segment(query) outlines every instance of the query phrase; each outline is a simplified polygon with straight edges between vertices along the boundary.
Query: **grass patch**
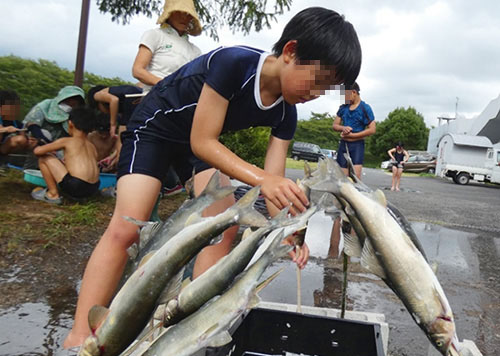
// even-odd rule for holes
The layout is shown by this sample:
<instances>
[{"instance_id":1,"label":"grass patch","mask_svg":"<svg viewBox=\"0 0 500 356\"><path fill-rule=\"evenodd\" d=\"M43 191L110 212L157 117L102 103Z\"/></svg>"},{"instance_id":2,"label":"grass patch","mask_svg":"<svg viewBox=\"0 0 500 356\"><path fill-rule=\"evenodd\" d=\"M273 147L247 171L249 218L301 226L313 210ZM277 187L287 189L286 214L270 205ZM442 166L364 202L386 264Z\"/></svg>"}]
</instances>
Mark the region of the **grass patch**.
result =
<instances>
[{"instance_id":1,"label":"grass patch","mask_svg":"<svg viewBox=\"0 0 500 356\"><path fill-rule=\"evenodd\" d=\"M291 169L296 169L303 170L305 161L303 160L294 160L291 158L287 158L286 161L286 168ZM317 167L317 162L308 162L310 161L307 162L311 168L312 169L316 169Z\"/></svg>"},{"instance_id":2,"label":"grass patch","mask_svg":"<svg viewBox=\"0 0 500 356\"><path fill-rule=\"evenodd\" d=\"M66 199L62 205L54 205L32 199L30 193L35 186L24 181L22 172L14 169L9 169L0 176L0 209L2 213L2 222L0 226L0 254L12 254L33 253L51 247L59 247L63 248L77 240L97 240L109 223L115 204L115 198L96 196L83 203L75 203ZM163 220L175 212L186 198L186 194L180 194L161 199L158 208L158 214Z\"/></svg>"}]
</instances>

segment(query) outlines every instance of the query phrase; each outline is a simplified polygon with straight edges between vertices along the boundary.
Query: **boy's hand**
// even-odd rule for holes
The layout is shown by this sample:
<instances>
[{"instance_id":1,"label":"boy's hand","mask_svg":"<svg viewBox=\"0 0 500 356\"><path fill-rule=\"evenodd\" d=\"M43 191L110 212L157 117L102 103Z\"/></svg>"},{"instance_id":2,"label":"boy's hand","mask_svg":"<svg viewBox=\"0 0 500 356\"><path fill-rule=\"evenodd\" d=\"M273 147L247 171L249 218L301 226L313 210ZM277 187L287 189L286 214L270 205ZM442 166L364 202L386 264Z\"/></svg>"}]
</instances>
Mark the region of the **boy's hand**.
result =
<instances>
[{"instance_id":1,"label":"boy's hand","mask_svg":"<svg viewBox=\"0 0 500 356\"><path fill-rule=\"evenodd\" d=\"M344 126L342 131L341 136L343 135L347 135L351 133L352 131L352 127L346 126Z\"/></svg>"},{"instance_id":2,"label":"boy's hand","mask_svg":"<svg viewBox=\"0 0 500 356\"><path fill-rule=\"evenodd\" d=\"M306 265L308 261L310 252L307 243L304 242L300 248L301 249L294 248L289 254L292 259L297 265L300 269L303 269ZM294 245L295 241L292 235L283 240L283 244Z\"/></svg>"},{"instance_id":3,"label":"boy's hand","mask_svg":"<svg viewBox=\"0 0 500 356\"><path fill-rule=\"evenodd\" d=\"M279 176L272 175L265 178L261 186L261 193L274 205L280 210L288 206L290 207L290 213L294 216L306 210L306 208L309 204L309 202L303 191L290 179Z\"/></svg>"}]
</instances>

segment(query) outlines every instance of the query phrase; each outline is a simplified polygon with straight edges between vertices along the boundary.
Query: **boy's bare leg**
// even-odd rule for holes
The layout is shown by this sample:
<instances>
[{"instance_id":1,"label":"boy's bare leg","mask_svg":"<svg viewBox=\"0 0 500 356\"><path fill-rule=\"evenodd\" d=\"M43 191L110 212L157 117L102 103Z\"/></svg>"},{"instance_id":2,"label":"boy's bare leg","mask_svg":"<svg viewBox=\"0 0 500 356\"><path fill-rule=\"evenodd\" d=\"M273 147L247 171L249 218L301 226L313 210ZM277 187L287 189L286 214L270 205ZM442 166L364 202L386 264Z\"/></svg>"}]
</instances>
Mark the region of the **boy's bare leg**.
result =
<instances>
[{"instance_id":1,"label":"boy's bare leg","mask_svg":"<svg viewBox=\"0 0 500 356\"><path fill-rule=\"evenodd\" d=\"M137 238L137 226L123 219L123 215L144 221L148 220L161 188L161 182L155 178L139 174L130 174L119 178L117 186L117 198L114 213L108 226L94 250L89 260L84 273L76 309L74 324L64 343L64 348L81 345L90 332L88 324L88 311L95 305L108 306L123 272L128 256L126 250Z\"/></svg>"},{"instance_id":2,"label":"boy's bare leg","mask_svg":"<svg viewBox=\"0 0 500 356\"><path fill-rule=\"evenodd\" d=\"M338 258L339 254L340 231L341 223L340 218L336 218L333 225L330 238L330 244L328 253L328 257Z\"/></svg>"},{"instance_id":3,"label":"boy's bare leg","mask_svg":"<svg viewBox=\"0 0 500 356\"><path fill-rule=\"evenodd\" d=\"M400 190L399 185L400 187L400 182L403 170L402 168L398 168L397 170L396 179L396 191L399 191Z\"/></svg>"},{"instance_id":4,"label":"boy's bare leg","mask_svg":"<svg viewBox=\"0 0 500 356\"><path fill-rule=\"evenodd\" d=\"M7 139L1 146L0 144L0 153L5 155L6 154L19 152L28 149L28 141L25 135L16 135L16 136L12 136L8 138Z\"/></svg>"},{"instance_id":5,"label":"boy's bare leg","mask_svg":"<svg viewBox=\"0 0 500 356\"><path fill-rule=\"evenodd\" d=\"M65 166L59 159L54 156L49 154L50 155L45 155L39 158L39 164L40 170L45 181L47 186L47 196L52 199L56 199L59 198L59 193L57 187L57 183L61 181L68 172Z\"/></svg>"},{"instance_id":6,"label":"boy's bare leg","mask_svg":"<svg viewBox=\"0 0 500 356\"><path fill-rule=\"evenodd\" d=\"M193 270L193 279L200 275L214 264L221 258L229 253L235 236L239 226L233 226L225 231L222 241L215 245L206 247L198 254ZM230 195L230 196L214 203L206 209L203 214L205 216L213 216L222 212L235 203L234 195ZM215 169L210 169L199 173L195 176L194 185L195 194L198 195L202 192L211 177L215 173ZM226 186L231 184L229 178L226 176L221 174L220 182L221 186Z\"/></svg>"}]
</instances>

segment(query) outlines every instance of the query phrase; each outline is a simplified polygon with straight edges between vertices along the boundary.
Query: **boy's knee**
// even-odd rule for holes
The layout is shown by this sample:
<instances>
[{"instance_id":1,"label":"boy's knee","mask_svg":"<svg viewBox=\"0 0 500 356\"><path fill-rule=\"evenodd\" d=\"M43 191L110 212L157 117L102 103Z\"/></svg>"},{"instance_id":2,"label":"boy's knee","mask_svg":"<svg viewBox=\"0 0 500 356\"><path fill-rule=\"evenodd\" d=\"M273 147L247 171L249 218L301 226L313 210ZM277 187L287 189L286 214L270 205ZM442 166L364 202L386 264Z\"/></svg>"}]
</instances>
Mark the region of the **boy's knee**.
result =
<instances>
[{"instance_id":1,"label":"boy's knee","mask_svg":"<svg viewBox=\"0 0 500 356\"><path fill-rule=\"evenodd\" d=\"M113 218L108 227L108 228L103 236L112 244L117 248L125 250L129 248L132 244L138 240L138 226L126 221L122 218ZM118 219L122 219L122 222L118 221Z\"/></svg>"}]
</instances>

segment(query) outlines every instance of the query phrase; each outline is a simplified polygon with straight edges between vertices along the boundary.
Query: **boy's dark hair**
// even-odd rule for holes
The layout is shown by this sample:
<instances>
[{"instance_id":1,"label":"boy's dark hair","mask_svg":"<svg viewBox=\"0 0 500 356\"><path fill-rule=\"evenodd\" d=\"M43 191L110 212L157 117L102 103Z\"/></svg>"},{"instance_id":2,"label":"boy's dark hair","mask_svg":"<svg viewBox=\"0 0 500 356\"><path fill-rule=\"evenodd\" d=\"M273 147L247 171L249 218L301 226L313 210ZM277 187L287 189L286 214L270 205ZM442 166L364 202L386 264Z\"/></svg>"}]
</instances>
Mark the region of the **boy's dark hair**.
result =
<instances>
[{"instance_id":1,"label":"boy's dark hair","mask_svg":"<svg viewBox=\"0 0 500 356\"><path fill-rule=\"evenodd\" d=\"M349 90L353 90L356 91L359 95L360 89L360 88L357 82L355 82L351 85L347 86L346 90L347 89Z\"/></svg>"},{"instance_id":2,"label":"boy's dark hair","mask_svg":"<svg viewBox=\"0 0 500 356\"><path fill-rule=\"evenodd\" d=\"M88 134L94 130L96 126L96 116L94 110L88 108L82 107L78 107L72 109L69 114L69 120L74 124L75 128Z\"/></svg>"},{"instance_id":3,"label":"boy's dark hair","mask_svg":"<svg viewBox=\"0 0 500 356\"><path fill-rule=\"evenodd\" d=\"M19 104L20 103L20 99L18 95L15 91L11 90L0 90L0 106L5 105Z\"/></svg>"},{"instance_id":4,"label":"boy's dark hair","mask_svg":"<svg viewBox=\"0 0 500 356\"><path fill-rule=\"evenodd\" d=\"M344 84L351 85L356 79L359 73L361 64L361 47L356 33L351 23L345 21L344 17L332 10L319 7L310 7L298 13L289 21L284 30L281 37L273 47L273 53L277 56L281 55L284 47L287 42L293 40L297 40L296 53L297 59L302 61L315 60L319 60L321 65L334 66L337 79L343 81Z\"/></svg>"},{"instance_id":5,"label":"boy's dark hair","mask_svg":"<svg viewBox=\"0 0 500 356\"><path fill-rule=\"evenodd\" d=\"M96 115L96 124L95 129L100 132L109 132L110 128L110 119L109 115L102 112L98 112Z\"/></svg>"},{"instance_id":6,"label":"boy's dark hair","mask_svg":"<svg viewBox=\"0 0 500 356\"><path fill-rule=\"evenodd\" d=\"M399 147L397 146L402 147L404 146L403 143L404 142L399 141L397 143L396 141L395 147Z\"/></svg>"},{"instance_id":7,"label":"boy's dark hair","mask_svg":"<svg viewBox=\"0 0 500 356\"><path fill-rule=\"evenodd\" d=\"M94 98L95 93L96 93L105 88L107 88L107 86L101 85L97 85L90 88L87 93L87 102L89 107L93 109L97 109L97 102Z\"/></svg>"}]
</instances>

